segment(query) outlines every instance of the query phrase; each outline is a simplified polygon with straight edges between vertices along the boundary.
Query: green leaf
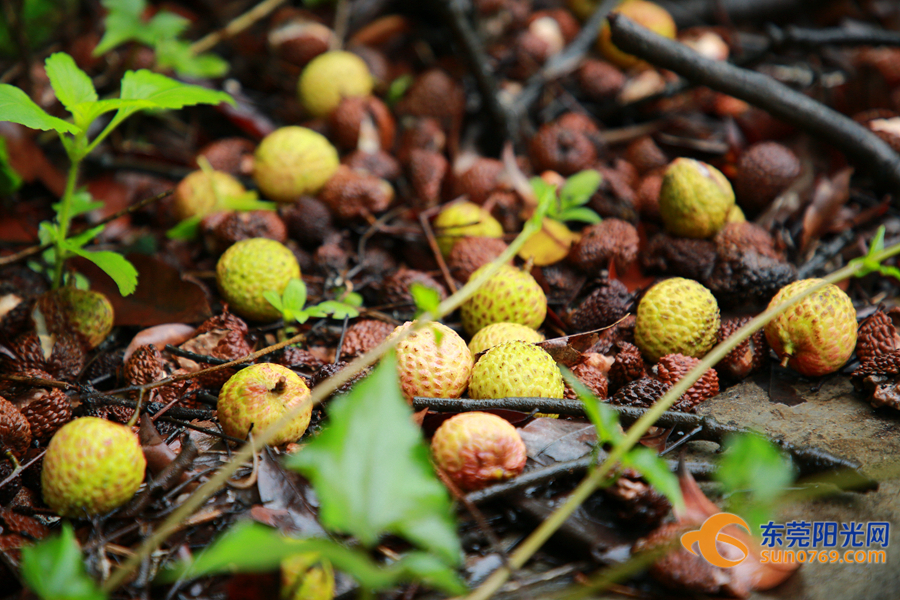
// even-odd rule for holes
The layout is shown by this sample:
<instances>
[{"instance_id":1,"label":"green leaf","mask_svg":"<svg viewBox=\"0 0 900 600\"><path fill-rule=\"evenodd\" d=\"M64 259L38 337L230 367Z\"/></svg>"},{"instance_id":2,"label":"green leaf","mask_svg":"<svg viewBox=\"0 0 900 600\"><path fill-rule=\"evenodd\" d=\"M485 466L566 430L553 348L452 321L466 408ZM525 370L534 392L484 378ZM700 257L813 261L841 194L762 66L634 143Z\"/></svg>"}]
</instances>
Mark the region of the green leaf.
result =
<instances>
[{"instance_id":1,"label":"green leaf","mask_svg":"<svg viewBox=\"0 0 900 600\"><path fill-rule=\"evenodd\" d=\"M199 234L200 224L202 220L203 216L197 215L183 220L171 228L166 232L166 236L170 239L191 240L196 239Z\"/></svg>"},{"instance_id":2,"label":"green leaf","mask_svg":"<svg viewBox=\"0 0 900 600\"><path fill-rule=\"evenodd\" d=\"M146 33L141 39L148 45L153 45L157 44L162 40L174 40L185 32L191 24L188 19L168 10L161 10L154 15L145 25Z\"/></svg>"},{"instance_id":3,"label":"green leaf","mask_svg":"<svg viewBox=\"0 0 900 600\"><path fill-rule=\"evenodd\" d=\"M435 476L420 429L411 422L411 410L400 390L395 353L387 354L373 372L350 391L329 405L329 425L303 450L288 459L288 466L299 471L311 480L320 500L320 519L327 528L356 536L367 547L375 546L383 534L394 534L404 537L421 548L436 553L446 564L459 564L460 550L447 491Z\"/></svg>"},{"instance_id":4,"label":"green leaf","mask_svg":"<svg viewBox=\"0 0 900 600\"><path fill-rule=\"evenodd\" d=\"M32 546L22 547L21 573L28 587L44 600L103 600L105 595L87 573L82 560L81 551L70 524L65 523L59 535L43 540Z\"/></svg>"},{"instance_id":5,"label":"green leaf","mask_svg":"<svg viewBox=\"0 0 900 600\"><path fill-rule=\"evenodd\" d=\"M273 290L267 290L263 292L263 297L274 307L280 312L284 313L284 305L281 297Z\"/></svg>"},{"instance_id":6,"label":"green leaf","mask_svg":"<svg viewBox=\"0 0 900 600\"><path fill-rule=\"evenodd\" d=\"M130 99L147 100L153 103L153 108L166 109L180 109L186 106L205 104L218 104L224 102L234 104L234 101L229 94L195 85L184 84L178 81L145 69L135 71L127 71L122 78L121 99Z\"/></svg>"},{"instance_id":7,"label":"green leaf","mask_svg":"<svg viewBox=\"0 0 900 600\"><path fill-rule=\"evenodd\" d=\"M410 291L417 309L415 316L416 319L423 314L428 312L434 315L441 301L440 293L432 287L428 287L418 282L413 282L410 287Z\"/></svg>"},{"instance_id":8,"label":"green leaf","mask_svg":"<svg viewBox=\"0 0 900 600\"><path fill-rule=\"evenodd\" d=\"M162 568L155 583L169 583L182 579L193 579L221 573L273 571L283 560L300 552L314 552L331 562L336 568L353 576L364 588L376 591L387 590L402 581L420 581L451 594L462 594L466 589L452 569L428 555L418 552L409 553L387 567L380 567L364 552L346 547L330 539L295 539L286 537L273 529L248 520L239 522L204 550L192 561L184 561Z\"/></svg>"},{"instance_id":9,"label":"green leaf","mask_svg":"<svg viewBox=\"0 0 900 600\"><path fill-rule=\"evenodd\" d=\"M680 510L685 506L677 476L669 470L668 464L651 449L644 447L634 447L623 458L622 462L624 466L632 468L641 473L644 479L660 492L666 496L676 510Z\"/></svg>"},{"instance_id":10,"label":"green leaf","mask_svg":"<svg viewBox=\"0 0 900 600\"><path fill-rule=\"evenodd\" d=\"M282 294L282 304L285 310L295 313L299 313L303 311L307 297L307 288L302 279L296 278L292 278L288 283Z\"/></svg>"},{"instance_id":11,"label":"green leaf","mask_svg":"<svg viewBox=\"0 0 900 600\"><path fill-rule=\"evenodd\" d=\"M600 444L610 443L614 445L618 444L624 437L618 421L618 414L607 405L601 402L568 368L561 366L560 368L566 381L575 392L578 398L584 405L586 415L595 427Z\"/></svg>"},{"instance_id":12,"label":"green leaf","mask_svg":"<svg viewBox=\"0 0 900 600\"><path fill-rule=\"evenodd\" d=\"M104 202L95 201L90 193L85 187L72 194L70 209L70 215L72 218L95 210L104 206ZM58 202L51 205L54 210L59 213L62 207L62 203Z\"/></svg>"},{"instance_id":13,"label":"green leaf","mask_svg":"<svg viewBox=\"0 0 900 600\"><path fill-rule=\"evenodd\" d=\"M335 319L354 318L360 314L356 307L334 300L327 300L306 309L306 313L312 317L323 317L330 316Z\"/></svg>"},{"instance_id":14,"label":"green leaf","mask_svg":"<svg viewBox=\"0 0 900 600\"><path fill-rule=\"evenodd\" d=\"M224 76L227 72L230 66L228 62L214 54L206 53L198 55L193 52L189 42L173 39L165 39L157 42L155 46L157 63L160 68L172 68L180 77L214 78Z\"/></svg>"},{"instance_id":15,"label":"green leaf","mask_svg":"<svg viewBox=\"0 0 900 600\"><path fill-rule=\"evenodd\" d=\"M221 205L224 210L233 211L275 210L278 205L274 202L259 200L258 192L254 190L249 190L246 192L236 196L228 196L226 195L221 198Z\"/></svg>"},{"instance_id":16,"label":"green leaf","mask_svg":"<svg viewBox=\"0 0 900 600\"><path fill-rule=\"evenodd\" d=\"M402 99L414 80L413 76L409 74L405 74L398 77L391 82L388 88L385 98L386 104L391 107Z\"/></svg>"},{"instance_id":17,"label":"green leaf","mask_svg":"<svg viewBox=\"0 0 900 600\"><path fill-rule=\"evenodd\" d=\"M601 217L592 209L585 207L575 207L562 210L557 214L555 218L560 221L574 221L585 222L591 224L595 224L602 221Z\"/></svg>"},{"instance_id":18,"label":"green leaf","mask_svg":"<svg viewBox=\"0 0 900 600\"><path fill-rule=\"evenodd\" d=\"M560 192L560 200L564 209L571 207L580 206L587 203L593 195L599 188L602 178L599 172L595 170L589 169L575 174L569 177Z\"/></svg>"},{"instance_id":19,"label":"green leaf","mask_svg":"<svg viewBox=\"0 0 900 600\"><path fill-rule=\"evenodd\" d=\"M869 251L866 255L870 258L872 258L876 255L884 250L884 241L886 228L883 224L878 229L870 245Z\"/></svg>"},{"instance_id":20,"label":"green leaf","mask_svg":"<svg viewBox=\"0 0 900 600\"><path fill-rule=\"evenodd\" d=\"M99 56L116 47L130 40L140 40L147 32L142 16L147 4L144 0L102 0L102 5L107 9L108 13L104 23L105 27L104 35L93 51L93 56Z\"/></svg>"},{"instance_id":21,"label":"green leaf","mask_svg":"<svg viewBox=\"0 0 900 600\"><path fill-rule=\"evenodd\" d=\"M61 134L65 133L76 134L83 132L73 124L48 114L36 104L20 89L8 84L0 84L0 121L7 121L17 123L33 129L44 130L53 130Z\"/></svg>"},{"instance_id":22,"label":"green leaf","mask_svg":"<svg viewBox=\"0 0 900 600\"><path fill-rule=\"evenodd\" d=\"M22 184L22 178L12 167L9 161L9 156L5 139L0 136L0 196L7 196L18 190Z\"/></svg>"},{"instance_id":23,"label":"green leaf","mask_svg":"<svg viewBox=\"0 0 900 600\"><path fill-rule=\"evenodd\" d=\"M122 296L130 295L136 289L138 273L134 266L119 253L108 251L88 251L66 241L65 247L68 251L92 262L112 278L118 287L119 291Z\"/></svg>"},{"instance_id":24,"label":"green leaf","mask_svg":"<svg viewBox=\"0 0 900 600\"><path fill-rule=\"evenodd\" d=\"M103 231L105 225L99 225L67 238L66 243L67 249L77 248L81 248L93 239Z\"/></svg>"},{"instance_id":25,"label":"green leaf","mask_svg":"<svg viewBox=\"0 0 900 600\"><path fill-rule=\"evenodd\" d=\"M342 299L344 303L354 307L362 307L363 303L363 299L362 295L356 292L349 292L344 295Z\"/></svg>"},{"instance_id":26,"label":"green leaf","mask_svg":"<svg viewBox=\"0 0 900 600\"><path fill-rule=\"evenodd\" d=\"M77 66L73 58L64 52L56 52L48 57L45 62L46 73L57 98L71 113L75 114L74 107L80 104L97 102L98 98L96 90L89 76ZM88 124L81 123L82 127L86 128Z\"/></svg>"}]
</instances>

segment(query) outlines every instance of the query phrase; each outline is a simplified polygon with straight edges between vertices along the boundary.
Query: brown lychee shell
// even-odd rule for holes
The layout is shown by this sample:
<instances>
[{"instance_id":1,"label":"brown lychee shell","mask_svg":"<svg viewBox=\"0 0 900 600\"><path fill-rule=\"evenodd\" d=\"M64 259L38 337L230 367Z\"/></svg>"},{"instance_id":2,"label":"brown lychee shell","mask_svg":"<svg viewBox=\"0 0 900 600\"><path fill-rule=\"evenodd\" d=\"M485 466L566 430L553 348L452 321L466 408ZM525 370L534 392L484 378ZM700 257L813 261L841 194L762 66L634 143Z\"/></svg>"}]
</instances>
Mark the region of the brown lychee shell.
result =
<instances>
[{"instance_id":1,"label":"brown lychee shell","mask_svg":"<svg viewBox=\"0 0 900 600\"><path fill-rule=\"evenodd\" d=\"M22 414L28 420L33 438L44 444L49 441L53 434L61 427L73 419L73 412L71 402L64 392L57 388L35 388L32 392L16 400Z\"/></svg>"},{"instance_id":2,"label":"brown lychee shell","mask_svg":"<svg viewBox=\"0 0 900 600\"><path fill-rule=\"evenodd\" d=\"M442 300L447 298L446 289L441 283L426 273L412 269L402 268L385 278L382 285L382 301L387 304L410 304L414 302L410 289L411 285L415 282L438 291Z\"/></svg>"},{"instance_id":3,"label":"brown lychee shell","mask_svg":"<svg viewBox=\"0 0 900 600\"><path fill-rule=\"evenodd\" d=\"M354 171L345 165L341 165L335 173L326 183L320 192L319 197L322 202L327 205L333 216L339 220L348 221L372 215L386 210L393 200L394 196L393 190L388 183L367 173Z\"/></svg>"},{"instance_id":4,"label":"brown lychee shell","mask_svg":"<svg viewBox=\"0 0 900 600\"><path fill-rule=\"evenodd\" d=\"M461 282L467 282L472 273L482 266L496 259L507 249L507 245L501 238L469 237L464 237L454 243L447 260L447 264L454 279Z\"/></svg>"},{"instance_id":5,"label":"brown lychee shell","mask_svg":"<svg viewBox=\"0 0 900 600\"><path fill-rule=\"evenodd\" d=\"M659 360L655 368L657 378L672 387L692 369L700 363L699 359L676 353L663 356ZM686 409L692 408L698 404L718 394L719 388L718 377L714 369L708 369L705 374L683 394L678 403Z\"/></svg>"},{"instance_id":6,"label":"brown lychee shell","mask_svg":"<svg viewBox=\"0 0 900 600\"><path fill-rule=\"evenodd\" d=\"M579 85L586 97L594 101L600 102L612 99L616 96L625 84L626 76L621 70L608 62L592 59L584 59L576 74Z\"/></svg>"},{"instance_id":7,"label":"brown lychee shell","mask_svg":"<svg viewBox=\"0 0 900 600\"><path fill-rule=\"evenodd\" d=\"M618 219L606 219L601 222L584 228L581 239L573 246L569 253L568 260L589 275L595 276L600 270L608 268L611 260L615 261L616 269L621 273L626 271L636 259L639 246L639 236L634 226Z\"/></svg>"},{"instance_id":8,"label":"brown lychee shell","mask_svg":"<svg viewBox=\"0 0 900 600\"><path fill-rule=\"evenodd\" d=\"M503 163L495 159L480 157L470 167L453 179L453 196L467 195L470 201L480 205L484 204L488 197L501 185L500 179L505 170Z\"/></svg>"},{"instance_id":9,"label":"brown lychee shell","mask_svg":"<svg viewBox=\"0 0 900 600\"><path fill-rule=\"evenodd\" d=\"M608 393L608 381L607 377L600 368L594 365L584 362L576 365L572 368L572 373L598 398L603 399L607 397Z\"/></svg>"},{"instance_id":10,"label":"brown lychee shell","mask_svg":"<svg viewBox=\"0 0 900 600\"><path fill-rule=\"evenodd\" d=\"M0 397L0 447L9 451L18 459L22 458L33 440L29 422L16 406L4 398Z\"/></svg>"},{"instance_id":11,"label":"brown lychee shell","mask_svg":"<svg viewBox=\"0 0 900 600\"><path fill-rule=\"evenodd\" d=\"M583 332L601 328L611 325L620 319L627 313L633 302L633 297L622 283L615 279L605 281L594 290L573 310L565 316L573 331L578 332Z\"/></svg>"},{"instance_id":12,"label":"brown lychee shell","mask_svg":"<svg viewBox=\"0 0 900 600\"><path fill-rule=\"evenodd\" d=\"M727 223L716 235L713 240L719 254L753 252L777 260L783 260L783 256L775 247L775 241L767 231L758 225L747 221Z\"/></svg>"},{"instance_id":13,"label":"brown lychee shell","mask_svg":"<svg viewBox=\"0 0 900 600\"><path fill-rule=\"evenodd\" d=\"M166 378L165 361L160 351L153 345L143 345L134 350L126 363L124 367L124 374L127 382L131 385L143 385Z\"/></svg>"},{"instance_id":14,"label":"brown lychee shell","mask_svg":"<svg viewBox=\"0 0 900 600\"><path fill-rule=\"evenodd\" d=\"M342 357L348 360L361 355L371 350L386 339L395 328L393 324L374 319L362 319L348 327L346 332L341 350Z\"/></svg>"},{"instance_id":15,"label":"brown lychee shell","mask_svg":"<svg viewBox=\"0 0 900 600\"><path fill-rule=\"evenodd\" d=\"M900 309L894 308L888 313L878 310L866 319L859 327L856 352L861 363L866 363L874 359L876 355L889 354L900 349L900 336L890 315L900 316Z\"/></svg>"},{"instance_id":16,"label":"brown lychee shell","mask_svg":"<svg viewBox=\"0 0 900 600\"><path fill-rule=\"evenodd\" d=\"M751 213L761 211L800 174L800 162L794 153L784 146L775 142L760 142L747 149L741 156L737 165L737 171L734 181L734 189L739 205Z\"/></svg>"},{"instance_id":17,"label":"brown lychee shell","mask_svg":"<svg viewBox=\"0 0 900 600\"><path fill-rule=\"evenodd\" d=\"M760 369L766 359L768 352L768 347L763 330L761 329L753 333L748 339L742 342L730 352L716 365L716 369L723 375L735 380L741 380ZM723 320L717 333L719 343L723 342L734 334L740 328L750 321L751 317L745 317L725 319Z\"/></svg>"},{"instance_id":18,"label":"brown lychee shell","mask_svg":"<svg viewBox=\"0 0 900 600\"><path fill-rule=\"evenodd\" d=\"M367 116L377 130L381 149L388 150L392 149L394 143L396 126L392 114L386 105L379 99L373 96L360 97L345 97L338 106L329 114L328 123L332 134L331 138L341 149L350 150L357 148L359 139L361 123Z\"/></svg>"},{"instance_id":19,"label":"brown lychee shell","mask_svg":"<svg viewBox=\"0 0 900 600\"><path fill-rule=\"evenodd\" d=\"M425 149L413 149L410 153L406 168L408 179L415 195L415 204L417 208L422 209L429 208L437 205L440 199L441 191L444 180L449 170L449 163L443 154Z\"/></svg>"},{"instance_id":20,"label":"brown lychee shell","mask_svg":"<svg viewBox=\"0 0 900 600\"><path fill-rule=\"evenodd\" d=\"M629 163L635 167L639 174L643 175L651 171L664 168L668 165L669 161L666 155L650 136L643 136L631 142L626 148L624 157Z\"/></svg>"},{"instance_id":21,"label":"brown lychee shell","mask_svg":"<svg viewBox=\"0 0 900 600\"><path fill-rule=\"evenodd\" d=\"M619 349L608 375L611 391L615 392L630 382L643 378L646 374L644 360L638 347L633 344L626 342L621 342L617 344Z\"/></svg>"},{"instance_id":22,"label":"brown lychee shell","mask_svg":"<svg viewBox=\"0 0 900 600\"><path fill-rule=\"evenodd\" d=\"M584 132L577 130L567 129L557 124L544 124L532 138L529 145L529 155L535 168L540 171L551 170L567 176L589 168L597 162L597 151L594 144Z\"/></svg>"}]
</instances>

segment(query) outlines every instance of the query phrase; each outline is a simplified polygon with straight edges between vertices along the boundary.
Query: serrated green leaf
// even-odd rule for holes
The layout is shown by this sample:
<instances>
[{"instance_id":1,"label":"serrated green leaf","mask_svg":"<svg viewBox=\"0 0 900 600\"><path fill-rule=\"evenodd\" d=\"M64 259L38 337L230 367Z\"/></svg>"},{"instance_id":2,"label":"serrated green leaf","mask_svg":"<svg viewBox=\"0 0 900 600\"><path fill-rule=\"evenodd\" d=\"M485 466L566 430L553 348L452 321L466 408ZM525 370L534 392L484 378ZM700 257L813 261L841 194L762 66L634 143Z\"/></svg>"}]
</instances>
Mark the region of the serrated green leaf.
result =
<instances>
[{"instance_id":1,"label":"serrated green leaf","mask_svg":"<svg viewBox=\"0 0 900 600\"><path fill-rule=\"evenodd\" d=\"M185 84L173 79L145 69L135 71L127 71L123 76L120 98L125 99L146 100L153 103L154 108L163 109L180 109L186 106L205 104L218 104L223 102L234 104L234 101L229 94L195 85Z\"/></svg>"},{"instance_id":2,"label":"serrated green leaf","mask_svg":"<svg viewBox=\"0 0 900 600\"><path fill-rule=\"evenodd\" d=\"M82 558L81 550L75 538L71 525L65 522L59 535L45 539L32 546L22 547L21 573L29 589L45 600L102 600L106 597L95 582L88 576Z\"/></svg>"},{"instance_id":3,"label":"serrated green leaf","mask_svg":"<svg viewBox=\"0 0 900 600\"><path fill-rule=\"evenodd\" d=\"M72 218L95 210L104 206L104 202L95 201L90 193L85 187L73 193L70 202L70 215ZM59 213L62 207L62 203L58 202L51 205L54 210Z\"/></svg>"},{"instance_id":4,"label":"serrated green leaf","mask_svg":"<svg viewBox=\"0 0 900 600\"><path fill-rule=\"evenodd\" d=\"M48 114L28 97L21 89L8 84L0 84L0 121L7 121L17 123L33 129L44 130L54 130L61 134L66 133L77 134L83 131L73 124Z\"/></svg>"},{"instance_id":5,"label":"serrated green leaf","mask_svg":"<svg viewBox=\"0 0 900 600\"><path fill-rule=\"evenodd\" d=\"M154 15L150 20L145 23L147 33L144 38L149 46L157 43L161 40L174 40L185 32L191 24L188 19L168 10L161 10Z\"/></svg>"},{"instance_id":6,"label":"serrated green leaf","mask_svg":"<svg viewBox=\"0 0 900 600\"><path fill-rule=\"evenodd\" d=\"M67 249L77 248L81 248L93 239L103 231L105 225L100 225L88 229L76 235L70 236L66 241L66 245Z\"/></svg>"},{"instance_id":7,"label":"serrated green leaf","mask_svg":"<svg viewBox=\"0 0 900 600\"><path fill-rule=\"evenodd\" d=\"M198 215L181 221L166 232L166 236L170 239L191 240L196 239L199 234L200 224L203 217Z\"/></svg>"},{"instance_id":8,"label":"serrated green leaf","mask_svg":"<svg viewBox=\"0 0 900 600\"><path fill-rule=\"evenodd\" d=\"M7 196L18 190L22 184L22 178L12 167L9 161L9 156L5 139L0 136L0 196Z\"/></svg>"},{"instance_id":9,"label":"serrated green leaf","mask_svg":"<svg viewBox=\"0 0 900 600\"><path fill-rule=\"evenodd\" d=\"M667 463L648 447L634 447L623 458L622 462L624 466L632 468L640 473L645 480L668 499L676 510L681 510L684 506L684 502L677 476L670 470Z\"/></svg>"},{"instance_id":10,"label":"serrated green leaf","mask_svg":"<svg viewBox=\"0 0 900 600\"><path fill-rule=\"evenodd\" d=\"M85 103L92 103L98 101L98 96L90 77L78 67L71 56L63 52L56 52L48 57L45 61L45 71L58 100L71 112L76 116L73 107ZM82 127L86 128L89 123L81 123Z\"/></svg>"},{"instance_id":11,"label":"serrated green leaf","mask_svg":"<svg viewBox=\"0 0 900 600\"><path fill-rule=\"evenodd\" d=\"M595 224L601 222L602 218L592 209L585 207L574 207L562 210L555 218L560 221L574 221L583 222L591 224Z\"/></svg>"},{"instance_id":12,"label":"serrated green leaf","mask_svg":"<svg viewBox=\"0 0 900 600\"><path fill-rule=\"evenodd\" d=\"M417 318L426 312L434 314L441 301L440 293L432 287L428 287L418 282L413 282L410 287L410 292L413 298L417 310L415 316Z\"/></svg>"},{"instance_id":13,"label":"serrated green leaf","mask_svg":"<svg viewBox=\"0 0 900 600\"><path fill-rule=\"evenodd\" d=\"M129 295L136 289L138 273L134 266L119 253L108 251L94 251L86 250L71 244L67 242L64 246L68 251L92 262L113 279L123 297Z\"/></svg>"},{"instance_id":14,"label":"serrated green leaf","mask_svg":"<svg viewBox=\"0 0 900 600\"><path fill-rule=\"evenodd\" d=\"M296 278L292 278L286 286L282 294L282 304L285 309L294 313L299 313L303 311L307 297L307 288L302 279Z\"/></svg>"},{"instance_id":15,"label":"serrated green leaf","mask_svg":"<svg viewBox=\"0 0 900 600\"><path fill-rule=\"evenodd\" d=\"M211 78L223 77L227 72L230 66L228 62L212 53L196 54L192 51L190 42L174 39L164 39L157 42L155 47L157 63L161 69L172 68L180 77Z\"/></svg>"},{"instance_id":16,"label":"serrated green leaf","mask_svg":"<svg viewBox=\"0 0 900 600\"><path fill-rule=\"evenodd\" d=\"M579 206L587 203L593 195L599 188L602 178L599 172L592 169L588 169L575 174L569 177L560 192L560 198L563 209Z\"/></svg>"},{"instance_id":17,"label":"serrated green leaf","mask_svg":"<svg viewBox=\"0 0 900 600\"><path fill-rule=\"evenodd\" d=\"M107 9L108 13L104 22L105 30L104 35L94 50L93 55L98 56L122 44L132 40L138 41L150 45L153 41L153 34L148 29L143 19L143 14L146 8L146 2L142 0L102 0L103 7Z\"/></svg>"},{"instance_id":18,"label":"serrated green leaf","mask_svg":"<svg viewBox=\"0 0 900 600\"><path fill-rule=\"evenodd\" d=\"M447 491L435 476L420 429L411 422L411 410L401 392L397 372L396 356L390 351L367 378L360 382L347 394L329 404L329 424L313 441L287 461L288 466L299 471L311 480L320 500L320 519L327 528L356 536L366 547L374 547L384 534L396 534L437 555L447 564L459 564L460 550Z\"/></svg>"}]
</instances>

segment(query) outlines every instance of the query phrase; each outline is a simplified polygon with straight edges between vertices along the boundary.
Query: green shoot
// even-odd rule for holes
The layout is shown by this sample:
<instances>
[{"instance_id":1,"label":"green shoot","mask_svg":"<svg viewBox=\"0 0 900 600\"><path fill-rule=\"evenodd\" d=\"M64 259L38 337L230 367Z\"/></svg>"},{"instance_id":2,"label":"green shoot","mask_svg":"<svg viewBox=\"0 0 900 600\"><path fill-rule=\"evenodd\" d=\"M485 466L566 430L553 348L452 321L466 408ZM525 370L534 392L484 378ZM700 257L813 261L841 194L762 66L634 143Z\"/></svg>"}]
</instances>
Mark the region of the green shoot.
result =
<instances>
[{"instance_id":1,"label":"green shoot","mask_svg":"<svg viewBox=\"0 0 900 600\"><path fill-rule=\"evenodd\" d=\"M280 297L274 290L269 290L264 293L265 299L281 313L285 324L295 322L302 324L311 318L329 317L340 320L357 317L360 313L358 309L362 304L362 298L359 294L351 293L344 294L340 300L327 300L311 306L306 307L307 289L305 284L301 279L292 278Z\"/></svg>"},{"instance_id":2,"label":"green shoot","mask_svg":"<svg viewBox=\"0 0 900 600\"><path fill-rule=\"evenodd\" d=\"M43 600L103 600L107 596L88 575L84 565L80 548L70 524L65 522L59 535L47 538L32 546L22 547L21 573L28 588Z\"/></svg>"},{"instance_id":3,"label":"green shoot","mask_svg":"<svg viewBox=\"0 0 900 600\"><path fill-rule=\"evenodd\" d=\"M563 222L568 221L575 221L593 224L600 222L600 217L591 209L585 206L599 187L602 180L600 173L595 170L584 170L569 177L558 194L556 186L548 183L539 177L531 178L530 183L537 199L549 198L547 217Z\"/></svg>"},{"instance_id":4,"label":"green shoot","mask_svg":"<svg viewBox=\"0 0 900 600\"><path fill-rule=\"evenodd\" d=\"M102 0L102 4L108 11L105 23L105 34L93 52L95 56L101 55L116 47L129 42L136 42L153 48L158 69L172 69L179 77L222 77L228 70L229 66L227 62L212 53L195 54L189 42L179 39L189 26L187 19L167 10L159 10L152 18L145 20L143 16L147 7L145 0Z\"/></svg>"},{"instance_id":5,"label":"green shoot","mask_svg":"<svg viewBox=\"0 0 900 600\"><path fill-rule=\"evenodd\" d=\"M183 83L146 70L128 71L123 76L119 98L100 100L89 75L77 67L71 56L58 51L45 60L46 72L56 96L72 116L71 122L52 116L37 105L20 89L7 84L0 84L0 120L9 121L34 129L55 131L59 137L70 161L65 190L56 208L57 216L54 221L41 224L39 233L42 243L53 243L47 257L53 271L52 281L54 289L63 285L66 258L76 255L95 263L115 281L122 296L134 292L137 281L137 270L120 255L113 252L88 250L85 246L102 231L102 227L93 228L76 236L68 237L72 219L98 206L85 192L78 191L77 185L81 161L127 118L141 111L177 109L192 105L234 102L228 94ZM114 117L92 138L88 137L92 124L105 114L114 111Z\"/></svg>"}]
</instances>

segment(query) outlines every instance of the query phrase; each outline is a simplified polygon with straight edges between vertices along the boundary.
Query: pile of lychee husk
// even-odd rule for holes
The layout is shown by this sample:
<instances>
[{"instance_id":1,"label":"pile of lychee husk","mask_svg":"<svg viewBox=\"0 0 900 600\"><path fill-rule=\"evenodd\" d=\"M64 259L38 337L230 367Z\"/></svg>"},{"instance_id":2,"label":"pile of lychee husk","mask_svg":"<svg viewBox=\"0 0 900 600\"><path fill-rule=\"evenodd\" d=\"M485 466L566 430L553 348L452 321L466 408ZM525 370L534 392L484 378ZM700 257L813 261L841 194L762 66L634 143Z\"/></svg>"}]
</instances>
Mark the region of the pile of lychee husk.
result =
<instances>
[{"instance_id":1,"label":"pile of lychee husk","mask_svg":"<svg viewBox=\"0 0 900 600\"><path fill-rule=\"evenodd\" d=\"M188 422L211 448L219 425L231 437L244 438L257 418L242 405L235 368L189 376L217 362L237 359L300 331L306 340L254 361L281 365L301 376L290 385L306 391L388 337L417 312L410 286L418 283L445 298L505 251L535 207L529 176L563 188L567 177L595 169L602 181L585 205L601 219L594 224L546 219L537 238L459 309L433 328L420 330L398 346L399 375L405 397L576 397L541 340L601 330L567 367L595 396L618 405L650 407L714 345L727 338L780 293L782 299L860 254L881 222L896 230L897 220L866 184L841 176L842 158L756 108L703 87L661 97L675 77L616 51L605 31L574 71L546 85L519 124L512 154L502 161L485 104L443 24L431 14L384 14L352 29L342 51L336 50L330 9L283 8L247 33L256 43L247 54L234 57L234 74L243 87L238 110L202 115L205 131L188 154L150 119L136 124L156 146L143 152L145 173L118 172L112 188L132 201L174 187L176 192L104 233L109 246L156 247L158 257L202 286L212 310L203 321L131 327L120 298L91 294L68 288L52 291L44 277L19 264L0 270L0 369L18 378L0 381L0 440L9 459L0 462L0 482L20 464L30 465L0 489L4 568L17 568L20 546L47 535L51 514L84 515L42 495L41 457L57 430L83 416L132 424L137 400L173 415L141 424L143 448L164 446L177 456ZM861 365L852 378L873 405L900 408L900 337L895 326L898 309L872 312L877 303L895 301L896 283L872 276L842 291L833 285L744 342L681 397L673 409L689 412L723 388L779 361L808 378L839 371L855 352ZM475 0L472 13L502 100L509 100L578 34L590 3ZM529 469L520 435L505 419L481 412L448 419L435 435L434 458L458 492L480 489ZM851 75L834 92L834 103L890 142L896 141L900 92L896 48L842 49L844 62L870 74L891 107L863 115L853 92L861 85ZM678 31L666 11L635 0L627 4L630 17L721 61L740 50L738 33L714 26ZM284 322L262 293L281 293L297 275L307 284L308 304L362 294L361 316L347 321L315 317L303 324ZM628 471L607 492L646 532L670 514L666 501ZM687 562L682 577L657 567L653 573L672 588L746 595L752 586L742 580L710 585L722 575ZM196 236L175 240L165 232L188 220L200 221ZM236 211L251 189L276 209ZM40 220L51 217L49 199L22 194ZM128 148L109 144L100 148L113 165ZM185 376L153 390L117 389ZM473 444L490 448L475 469ZM328 404L312 413L313 435ZM205 540L211 531L196 527L192 539ZM137 542L131 530L114 544ZM757 66L773 72L778 57ZM856 320L872 313L857 336ZM133 60L123 51L111 65ZM168 499L150 503L157 515ZM187 174L173 177L172 161ZM817 325L809 315L830 314ZM104 67L85 64L94 76Z\"/></svg>"}]
</instances>

